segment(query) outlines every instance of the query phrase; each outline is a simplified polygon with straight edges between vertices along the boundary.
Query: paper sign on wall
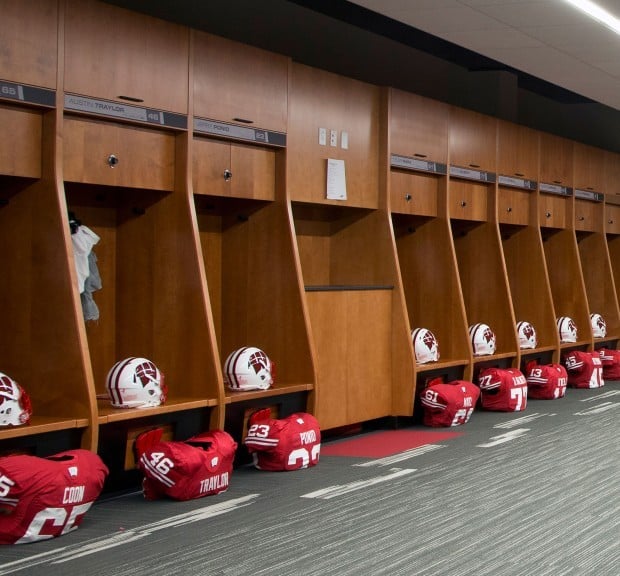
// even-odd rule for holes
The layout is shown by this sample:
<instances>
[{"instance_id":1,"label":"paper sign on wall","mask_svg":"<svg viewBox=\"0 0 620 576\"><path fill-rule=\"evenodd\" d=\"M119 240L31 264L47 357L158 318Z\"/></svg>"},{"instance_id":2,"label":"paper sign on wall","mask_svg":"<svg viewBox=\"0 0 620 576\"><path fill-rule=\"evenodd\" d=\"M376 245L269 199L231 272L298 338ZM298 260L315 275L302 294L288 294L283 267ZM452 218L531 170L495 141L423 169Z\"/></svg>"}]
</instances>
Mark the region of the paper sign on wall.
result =
<instances>
[{"instance_id":1,"label":"paper sign on wall","mask_svg":"<svg viewBox=\"0 0 620 576\"><path fill-rule=\"evenodd\" d=\"M347 200L345 168L344 160L332 159L327 159L327 180L326 195L327 199L338 200Z\"/></svg>"}]
</instances>

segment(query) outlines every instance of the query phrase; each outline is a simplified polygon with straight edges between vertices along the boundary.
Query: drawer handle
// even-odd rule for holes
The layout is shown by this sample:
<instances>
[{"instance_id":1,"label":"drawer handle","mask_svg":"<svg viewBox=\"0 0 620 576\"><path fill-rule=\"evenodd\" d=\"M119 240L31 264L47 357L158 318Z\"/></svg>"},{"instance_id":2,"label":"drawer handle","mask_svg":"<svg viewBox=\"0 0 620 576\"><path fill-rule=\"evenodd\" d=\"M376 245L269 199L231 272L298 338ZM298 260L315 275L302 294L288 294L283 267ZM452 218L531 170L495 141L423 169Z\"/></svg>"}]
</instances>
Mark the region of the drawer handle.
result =
<instances>
[{"instance_id":1,"label":"drawer handle","mask_svg":"<svg viewBox=\"0 0 620 576\"><path fill-rule=\"evenodd\" d=\"M609 221L608 219L608 224L613 224L614 222L614 220L610 219Z\"/></svg>"},{"instance_id":2,"label":"drawer handle","mask_svg":"<svg viewBox=\"0 0 620 576\"><path fill-rule=\"evenodd\" d=\"M230 181L232 178L232 173L229 169L225 169L223 173L224 180L226 181Z\"/></svg>"},{"instance_id":3,"label":"drawer handle","mask_svg":"<svg viewBox=\"0 0 620 576\"><path fill-rule=\"evenodd\" d=\"M549 218L551 217L551 212L546 212L546 217Z\"/></svg>"},{"instance_id":4,"label":"drawer handle","mask_svg":"<svg viewBox=\"0 0 620 576\"><path fill-rule=\"evenodd\" d=\"M109 167L114 168L119 162L119 160L117 156L113 154L110 154L108 157L107 162L109 166Z\"/></svg>"},{"instance_id":5,"label":"drawer handle","mask_svg":"<svg viewBox=\"0 0 620 576\"><path fill-rule=\"evenodd\" d=\"M463 207L467 206L467 202L465 201L461 201L460 204L461 207Z\"/></svg>"},{"instance_id":6,"label":"drawer handle","mask_svg":"<svg viewBox=\"0 0 620 576\"><path fill-rule=\"evenodd\" d=\"M404 197L407 202L411 201L412 197L411 194L405 194L405 196Z\"/></svg>"},{"instance_id":7,"label":"drawer handle","mask_svg":"<svg viewBox=\"0 0 620 576\"><path fill-rule=\"evenodd\" d=\"M512 212L512 207L509 207L505 210L509 213Z\"/></svg>"},{"instance_id":8,"label":"drawer handle","mask_svg":"<svg viewBox=\"0 0 620 576\"><path fill-rule=\"evenodd\" d=\"M584 216L580 216L579 219L579 221L584 221L585 219L585 217Z\"/></svg>"}]
</instances>

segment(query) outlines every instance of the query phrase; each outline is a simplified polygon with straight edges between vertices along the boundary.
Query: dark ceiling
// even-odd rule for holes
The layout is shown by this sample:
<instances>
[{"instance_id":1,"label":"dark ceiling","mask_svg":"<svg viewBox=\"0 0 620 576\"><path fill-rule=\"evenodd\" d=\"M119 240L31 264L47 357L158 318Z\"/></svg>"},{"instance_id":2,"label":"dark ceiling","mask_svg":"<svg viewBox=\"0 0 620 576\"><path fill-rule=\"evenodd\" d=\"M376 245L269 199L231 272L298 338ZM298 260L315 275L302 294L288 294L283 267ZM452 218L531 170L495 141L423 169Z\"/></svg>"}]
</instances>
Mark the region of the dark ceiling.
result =
<instances>
[{"instance_id":1,"label":"dark ceiling","mask_svg":"<svg viewBox=\"0 0 620 576\"><path fill-rule=\"evenodd\" d=\"M375 84L392 86L567 137L620 153L620 111L595 102L544 81L522 73L505 65L343 0L106 0L111 3L290 56L296 61Z\"/></svg>"}]
</instances>

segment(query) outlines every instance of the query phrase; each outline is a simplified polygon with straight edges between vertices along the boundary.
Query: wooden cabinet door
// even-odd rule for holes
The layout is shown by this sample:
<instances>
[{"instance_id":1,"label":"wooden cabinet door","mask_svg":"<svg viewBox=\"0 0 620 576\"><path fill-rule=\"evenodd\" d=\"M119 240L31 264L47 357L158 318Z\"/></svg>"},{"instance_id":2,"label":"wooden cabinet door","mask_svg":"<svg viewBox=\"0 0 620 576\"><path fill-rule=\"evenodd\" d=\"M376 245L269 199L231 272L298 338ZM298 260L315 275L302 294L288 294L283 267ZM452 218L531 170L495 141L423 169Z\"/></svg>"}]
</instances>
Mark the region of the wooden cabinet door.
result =
<instances>
[{"instance_id":1,"label":"wooden cabinet door","mask_svg":"<svg viewBox=\"0 0 620 576\"><path fill-rule=\"evenodd\" d=\"M450 164L463 167L492 172L496 172L496 162L497 122L495 118L458 107L452 107L450 115L449 136L449 144Z\"/></svg>"},{"instance_id":2,"label":"wooden cabinet door","mask_svg":"<svg viewBox=\"0 0 620 576\"><path fill-rule=\"evenodd\" d=\"M488 217L488 197L489 191L486 185L459 181L451 181L448 200L449 206L449 217L455 219L481 221L486 221Z\"/></svg>"},{"instance_id":3,"label":"wooden cabinet door","mask_svg":"<svg viewBox=\"0 0 620 576\"><path fill-rule=\"evenodd\" d=\"M348 293L347 312L347 413L350 422L363 422L389 415L391 408L391 388L392 384L391 371L391 303L392 293L388 290L372 290L370 291L352 291Z\"/></svg>"},{"instance_id":4,"label":"wooden cabinet door","mask_svg":"<svg viewBox=\"0 0 620 576\"><path fill-rule=\"evenodd\" d=\"M532 198L532 193L524 190L501 187L498 192L498 219L500 223L522 225L528 225L530 218L530 202Z\"/></svg>"},{"instance_id":5,"label":"wooden cabinet door","mask_svg":"<svg viewBox=\"0 0 620 576\"><path fill-rule=\"evenodd\" d=\"M603 190L606 194L620 195L620 153L608 151L605 154L605 170Z\"/></svg>"},{"instance_id":6,"label":"wooden cabinet door","mask_svg":"<svg viewBox=\"0 0 620 576\"><path fill-rule=\"evenodd\" d=\"M231 149L232 183L232 193L234 197L267 200L273 200L275 196L275 151L268 149L253 146L233 145Z\"/></svg>"},{"instance_id":7,"label":"wooden cabinet door","mask_svg":"<svg viewBox=\"0 0 620 576\"><path fill-rule=\"evenodd\" d=\"M287 127L288 65L289 59L284 56L230 40L202 32L196 31L194 37L194 116L285 132Z\"/></svg>"},{"instance_id":8,"label":"wooden cabinet door","mask_svg":"<svg viewBox=\"0 0 620 576\"><path fill-rule=\"evenodd\" d=\"M2 32L0 36L0 79L39 86L52 89L56 89L57 61L57 21L58 17L57 2L45 0L0 0L0 12L2 20Z\"/></svg>"},{"instance_id":9,"label":"wooden cabinet door","mask_svg":"<svg viewBox=\"0 0 620 576\"><path fill-rule=\"evenodd\" d=\"M273 200L275 196L275 151L264 148L231 143L208 139L194 139L193 178L194 193L228 197L268 200Z\"/></svg>"},{"instance_id":10,"label":"wooden cabinet door","mask_svg":"<svg viewBox=\"0 0 620 576\"><path fill-rule=\"evenodd\" d=\"M391 350L390 345L391 323L391 291L381 290L365 291L332 291L307 293L310 318L318 357L318 398L317 415L323 429L327 429L361 422L389 415L391 408Z\"/></svg>"},{"instance_id":11,"label":"wooden cabinet door","mask_svg":"<svg viewBox=\"0 0 620 576\"><path fill-rule=\"evenodd\" d=\"M550 194L540 194L539 203L539 223L541 227L558 228L566 228L568 223L567 215L570 199L565 197L557 196Z\"/></svg>"},{"instance_id":12,"label":"wooden cabinet door","mask_svg":"<svg viewBox=\"0 0 620 576\"><path fill-rule=\"evenodd\" d=\"M605 232L609 234L620 234L620 205L607 204L605 207L606 212L605 221Z\"/></svg>"},{"instance_id":13,"label":"wooden cabinet door","mask_svg":"<svg viewBox=\"0 0 620 576\"><path fill-rule=\"evenodd\" d=\"M192 172L194 193L219 196L229 196L232 183L232 179L226 171L231 172L230 143L215 140L196 138L193 143L193 168Z\"/></svg>"},{"instance_id":14,"label":"wooden cabinet door","mask_svg":"<svg viewBox=\"0 0 620 576\"><path fill-rule=\"evenodd\" d=\"M538 181L539 132L524 126L498 119L498 163L497 172L502 175Z\"/></svg>"},{"instance_id":15,"label":"wooden cabinet door","mask_svg":"<svg viewBox=\"0 0 620 576\"><path fill-rule=\"evenodd\" d=\"M413 214L425 216L437 216L438 181L437 177L423 174L414 174L404 171L392 170L390 176L391 180L390 197L391 195L390 208L392 212L404 214Z\"/></svg>"},{"instance_id":16,"label":"wooden cabinet door","mask_svg":"<svg viewBox=\"0 0 620 576\"><path fill-rule=\"evenodd\" d=\"M139 103L144 106L186 114L188 105L189 28L94 0L68 0L65 15L65 91L127 103Z\"/></svg>"},{"instance_id":17,"label":"wooden cabinet door","mask_svg":"<svg viewBox=\"0 0 620 576\"><path fill-rule=\"evenodd\" d=\"M391 89L390 116L390 139L391 153L443 163L447 163L449 109L446 104L404 91Z\"/></svg>"},{"instance_id":18,"label":"wooden cabinet door","mask_svg":"<svg viewBox=\"0 0 620 576\"><path fill-rule=\"evenodd\" d=\"M604 191L605 173L605 152L604 150L576 142L574 142L574 187L578 189L601 192Z\"/></svg>"},{"instance_id":19,"label":"wooden cabinet door","mask_svg":"<svg viewBox=\"0 0 620 576\"><path fill-rule=\"evenodd\" d=\"M39 178L41 173L42 116L38 113L24 109L14 109L0 106L0 174L16 176Z\"/></svg>"},{"instance_id":20,"label":"wooden cabinet door","mask_svg":"<svg viewBox=\"0 0 620 576\"><path fill-rule=\"evenodd\" d=\"M579 199L575 199L575 229L581 231L603 231L602 225L603 211L603 204L601 203Z\"/></svg>"},{"instance_id":21,"label":"wooden cabinet door","mask_svg":"<svg viewBox=\"0 0 620 576\"><path fill-rule=\"evenodd\" d=\"M129 127L108 123L66 118L63 129L64 155L64 178L67 181L168 191L174 190L175 143L173 135L135 127Z\"/></svg>"},{"instance_id":22,"label":"wooden cabinet door","mask_svg":"<svg viewBox=\"0 0 620 576\"><path fill-rule=\"evenodd\" d=\"M572 141L548 133L540 132L540 176L539 180L542 182L571 187L572 183L573 157L573 145Z\"/></svg>"}]
</instances>

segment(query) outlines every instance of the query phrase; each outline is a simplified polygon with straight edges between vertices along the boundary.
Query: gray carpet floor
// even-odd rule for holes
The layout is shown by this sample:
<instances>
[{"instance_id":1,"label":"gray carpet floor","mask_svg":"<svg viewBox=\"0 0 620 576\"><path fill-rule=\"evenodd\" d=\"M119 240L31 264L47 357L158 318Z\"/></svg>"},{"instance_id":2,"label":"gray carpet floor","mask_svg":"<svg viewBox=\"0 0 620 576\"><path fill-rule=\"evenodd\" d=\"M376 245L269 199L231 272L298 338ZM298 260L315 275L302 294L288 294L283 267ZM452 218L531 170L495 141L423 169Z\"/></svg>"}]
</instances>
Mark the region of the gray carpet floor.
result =
<instances>
[{"instance_id":1,"label":"gray carpet floor","mask_svg":"<svg viewBox=\"0 0 620 576\"><path fill-rule=\"evenodd\" d=\"M257 576L385 575L390 576L586 576L620 576L620 382L609 383L598 390L568 390L565 398L552 401L530 400L526 411L518 413L475 412L466 426L450 429L463 435L377 460L324 455L316 468L288 473L261 472L246 466L234 471L227 493L188 502L145 501L139 492L106 498L92 507L79 529L58 539L20 546L0 547L0 575L37 576L82 576L92 574L111 576L168 576L172 575Z\"/></svg>"}]
</instances>

